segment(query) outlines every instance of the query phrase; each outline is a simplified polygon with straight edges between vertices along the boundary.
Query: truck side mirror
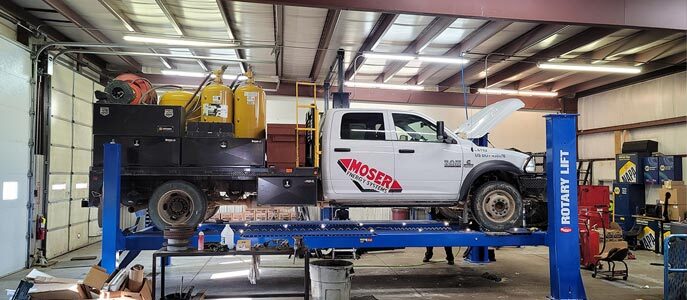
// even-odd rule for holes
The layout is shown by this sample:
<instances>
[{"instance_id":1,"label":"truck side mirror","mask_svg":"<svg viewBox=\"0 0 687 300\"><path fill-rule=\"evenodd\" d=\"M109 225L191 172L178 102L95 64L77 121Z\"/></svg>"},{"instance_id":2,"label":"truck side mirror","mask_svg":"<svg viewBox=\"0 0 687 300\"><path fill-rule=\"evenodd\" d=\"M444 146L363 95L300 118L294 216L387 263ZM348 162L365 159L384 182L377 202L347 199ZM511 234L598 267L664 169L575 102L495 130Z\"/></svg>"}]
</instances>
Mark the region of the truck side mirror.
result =
<instances>
[{"instance_id":1,"label":"truck side mirror","mask_svg":"<svg viewBox=\"0 0 687 300\"><path fill-rule=\"evenodd\" d=\"M437 140L442 142L446 140L448 137L445 132L445 128L444 121L438 121L436 122L437 134Z\"/></svg>"}]
</instances>

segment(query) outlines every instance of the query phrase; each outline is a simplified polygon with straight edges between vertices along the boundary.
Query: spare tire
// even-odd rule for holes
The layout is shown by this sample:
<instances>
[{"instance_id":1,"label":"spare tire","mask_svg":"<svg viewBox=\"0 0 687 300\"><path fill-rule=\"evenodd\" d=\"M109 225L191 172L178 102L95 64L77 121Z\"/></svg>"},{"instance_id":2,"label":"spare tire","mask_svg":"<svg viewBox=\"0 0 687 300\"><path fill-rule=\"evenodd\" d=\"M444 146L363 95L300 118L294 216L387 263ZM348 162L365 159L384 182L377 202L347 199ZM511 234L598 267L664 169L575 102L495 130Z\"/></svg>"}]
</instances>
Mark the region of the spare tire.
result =
<instances>
[{"instance_id":1,"label":"spare tire","mask_svg":"<svg viewBox=\"0 0 687 300\"><path fill-rule=\"evenodd\" d=\"M178 180L172 180L164 183L156 188L151 197L148 203L149 214L152 221L156 227L162 230L170 226L183 225L194 227L201 223L204 219L207 209L207 197L202 191L193 184L186 181Z\"/></svg>"},{"instance_id":2,"label":"spare tire","mask_svg":"<svg viewBox=\"0 0 687 300\"><path fill-rule=\"evenodd\" d=\"M471 202L471 210L476 221L487 231L502 232L521 225L522 199L520 193L512 184L501 181L491 181L483 184L477 189Z\"/></svg>"}]
</instances>

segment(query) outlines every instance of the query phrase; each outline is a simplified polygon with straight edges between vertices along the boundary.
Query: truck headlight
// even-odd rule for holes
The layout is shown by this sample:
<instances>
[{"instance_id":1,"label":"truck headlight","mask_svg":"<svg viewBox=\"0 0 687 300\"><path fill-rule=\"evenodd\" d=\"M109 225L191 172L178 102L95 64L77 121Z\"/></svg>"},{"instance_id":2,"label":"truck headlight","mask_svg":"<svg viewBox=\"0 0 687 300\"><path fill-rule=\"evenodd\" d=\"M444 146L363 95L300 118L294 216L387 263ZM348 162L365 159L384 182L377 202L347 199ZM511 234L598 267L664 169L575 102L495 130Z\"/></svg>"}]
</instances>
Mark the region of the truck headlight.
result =
<instances>
[{"instance_id":1,"label":"truck headlight","mask_svg":"<svg viewBox=\"0 0 687 300\"><path fill-rule=\"evenodd\" d=\"M535 173L536 169L536 164L534 158L530 158L524 168L525 172L528 173Z\"/></svg>"}]
</instances>

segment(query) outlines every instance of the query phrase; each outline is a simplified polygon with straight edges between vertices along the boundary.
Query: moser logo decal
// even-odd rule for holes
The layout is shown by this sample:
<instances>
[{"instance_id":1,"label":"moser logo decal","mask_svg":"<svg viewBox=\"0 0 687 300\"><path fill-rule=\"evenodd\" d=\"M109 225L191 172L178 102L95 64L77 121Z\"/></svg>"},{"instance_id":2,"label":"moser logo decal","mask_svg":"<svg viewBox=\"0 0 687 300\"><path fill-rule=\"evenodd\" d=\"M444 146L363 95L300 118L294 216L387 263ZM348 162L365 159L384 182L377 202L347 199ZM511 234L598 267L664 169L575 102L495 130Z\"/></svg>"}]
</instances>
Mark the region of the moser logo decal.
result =
<instances>
[{"instance_id":1,"label":"moser logo decal","mask_svg":"<svg viewBox=\"0 0 687 300\"><path fill-rule=\"evenodd\" d=\"M572 228L571 227L567 227L567 226L565 227L561 227L560 230L562 233L568 233L572 232Z\"/></svg>"},{"instance_id":2,"label":"moser logo decal","mask_svg":"<svg viewBox=\"0 0 687 300\"><path fill-rule=\"evenodd\" d=\"M345 173L350 177L352 181L358 188L361 192L401 192L403 187L391 176L384 172L355 159L343 158L338 160L338 164Z\"/></svg>"}]
</instances>

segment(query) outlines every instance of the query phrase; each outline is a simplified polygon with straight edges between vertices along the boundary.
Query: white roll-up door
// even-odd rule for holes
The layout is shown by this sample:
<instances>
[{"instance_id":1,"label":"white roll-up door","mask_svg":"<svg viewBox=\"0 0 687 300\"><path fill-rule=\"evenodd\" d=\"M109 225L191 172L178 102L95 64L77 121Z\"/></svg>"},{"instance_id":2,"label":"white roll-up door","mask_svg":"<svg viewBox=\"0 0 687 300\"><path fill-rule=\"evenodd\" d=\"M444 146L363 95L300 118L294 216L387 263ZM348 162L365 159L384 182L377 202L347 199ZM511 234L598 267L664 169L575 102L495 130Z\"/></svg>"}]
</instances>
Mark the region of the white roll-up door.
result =
<instances>
[{"instance_id":1,"label":"white roll-up door","mask_svg":"<svg viewBox=\"0 0 687 300\"><path fill-rule=\"evenodd\" d=\"M24 268L27 260L27 247L28 215L27 204L29 200L29 184L28 173L30 169L29 157L30 153L29 145L31 125L29 112L31 99L30 91L31 63L30 54L24 49L0 37L0 79L3 83L0 89L0 219L3 223L0 227L0 235L4 242L0 243L0 277Z\"/></svg>"},{"instance_id":2,"label":"white roll-up door","mask_svg":"<svg viewBox=\"0 0 687 300\"><path fill-rule=\"evenodd\" d=\"M46 255L48 259L85 246L100 239L100 229L97 225L97 213L95 209L81 207L81 201L88 198L88 173L91 165L92 147L92 107L94 100L94 87L101 89L90 79L61 64L55 63L51 84L50 152L48 164L49 180L47 223Z\"/></svg>"}]
</instances>

